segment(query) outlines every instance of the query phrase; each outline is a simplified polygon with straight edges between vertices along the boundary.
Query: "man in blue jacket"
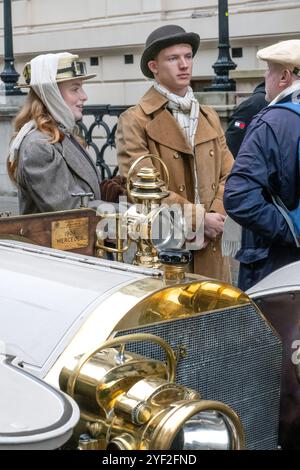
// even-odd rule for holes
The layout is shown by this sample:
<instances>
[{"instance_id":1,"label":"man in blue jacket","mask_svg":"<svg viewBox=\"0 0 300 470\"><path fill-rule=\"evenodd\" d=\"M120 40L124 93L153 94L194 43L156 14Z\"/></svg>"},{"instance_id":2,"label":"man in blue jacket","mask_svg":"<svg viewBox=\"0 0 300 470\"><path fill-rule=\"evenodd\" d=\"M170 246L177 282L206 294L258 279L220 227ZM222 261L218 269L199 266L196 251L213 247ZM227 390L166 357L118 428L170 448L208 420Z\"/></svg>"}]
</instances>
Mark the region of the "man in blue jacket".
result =
<instances>
[{"instance_id":1,"label":"man in blue jacket","mask_svg":"<svg viewBox=\"0 0 300 470\"><path fill-rule=\"evenodd\" d=\"M249 127L225 187L224 200L224 207L230 217L243 227L242 234L241 248L235 257L240 261L239 288L246 290L270 273L282 266L300 259L300 248L296 247L294 238L284 217L273 203L271 195L278 195L289 211L298 206L300 196L299 153L300 129L300 97L300 40L290 40L278 43L259 51L257 57L267 62L268 68L265 74L266 92L266 100L271 103L254 118ZM286 103L296 103L295 111L284 107Z\"/></svg>"}]
</instances>

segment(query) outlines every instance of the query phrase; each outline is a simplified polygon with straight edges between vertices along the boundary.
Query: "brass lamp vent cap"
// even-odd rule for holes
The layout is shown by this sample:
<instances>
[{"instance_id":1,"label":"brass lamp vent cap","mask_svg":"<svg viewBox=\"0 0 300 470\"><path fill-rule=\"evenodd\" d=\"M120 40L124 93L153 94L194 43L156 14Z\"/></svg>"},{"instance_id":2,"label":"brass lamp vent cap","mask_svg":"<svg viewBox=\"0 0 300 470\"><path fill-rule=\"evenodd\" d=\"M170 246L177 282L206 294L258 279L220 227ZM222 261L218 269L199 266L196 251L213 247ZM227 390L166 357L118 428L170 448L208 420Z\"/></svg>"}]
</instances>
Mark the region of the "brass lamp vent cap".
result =
<instances>
[{"instance_id":1,"label":"brass lamp vent cap","mask_svg":"<svg viewBox=\"0 0 300 470\"><path fill-rule=\"evenodd\" d=\"M131 191L131 197L139 199L159 200L168 196L169 192L165 190L165 182L160 179L160 173L154 168L142 168L137 174L137 179L132 182L133 189Z\"/></svg>"},{"instance_id":2,"label":"brass lamp vent cap","mask_svg":"<svg viewBox=\"0 0 300 470\"><path fill-rule=\"evenodd\" d=\"M140 169L140 170L137 174L137 176L143 179L157 179L161 176L160 175L159 171L154 168L144 167Z\"/></svg>"}]
</instances>

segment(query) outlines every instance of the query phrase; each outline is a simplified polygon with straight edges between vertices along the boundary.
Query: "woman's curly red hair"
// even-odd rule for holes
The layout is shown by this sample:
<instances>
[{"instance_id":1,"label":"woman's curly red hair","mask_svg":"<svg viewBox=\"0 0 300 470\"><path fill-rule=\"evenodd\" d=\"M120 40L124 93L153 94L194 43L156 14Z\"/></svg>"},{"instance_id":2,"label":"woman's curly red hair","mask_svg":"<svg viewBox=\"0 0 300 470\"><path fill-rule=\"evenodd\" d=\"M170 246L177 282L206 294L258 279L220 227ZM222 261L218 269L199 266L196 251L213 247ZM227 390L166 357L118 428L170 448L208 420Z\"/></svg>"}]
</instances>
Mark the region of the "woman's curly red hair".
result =
<instances>
[{"instance_id":1,"label":"woman's curly red hair","mask_svg":"<svg viewBox=\"0 0 300 470\"><path fill-rule=\"evenodd\" d=\"M37 129L46 134L49 135L49 142L53 144L62 141L64 137L63 133L59 128L57 123L50 114L43 103L34 91L31 88L26 99L25 103L15 118L15 131L12 138L14 138L22 127L25 124L31 120L35 120L37 127ZM13 162L7 161L7 168L9 176L14 183L17 183L17 179L18 157Z\"/></svg>"}]
</instances>

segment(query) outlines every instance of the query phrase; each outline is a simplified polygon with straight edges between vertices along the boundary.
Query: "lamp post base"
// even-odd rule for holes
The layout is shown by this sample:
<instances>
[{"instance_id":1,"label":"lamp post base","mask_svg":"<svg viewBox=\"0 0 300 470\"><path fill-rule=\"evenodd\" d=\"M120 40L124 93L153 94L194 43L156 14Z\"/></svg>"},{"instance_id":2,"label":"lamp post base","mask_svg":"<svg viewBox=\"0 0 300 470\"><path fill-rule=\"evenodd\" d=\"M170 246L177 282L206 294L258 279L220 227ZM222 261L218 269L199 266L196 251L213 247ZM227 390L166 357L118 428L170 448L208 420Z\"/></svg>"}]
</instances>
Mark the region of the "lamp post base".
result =
<instances>
[{"instance_id":1,"label":"lamp post base","mask_svg":"<svg viewBox=\"0 0 300 470\"><path fill-rule=\"evenodd\" d=\"M15 70L10 70L8 71L4 70L0 75L1 81L2 79L1 93L5 94L7 96L17 96L24 95L24 92L20 90L22 89L16 88L16 87L19 75Z\"/></svg>"}]
</instances>

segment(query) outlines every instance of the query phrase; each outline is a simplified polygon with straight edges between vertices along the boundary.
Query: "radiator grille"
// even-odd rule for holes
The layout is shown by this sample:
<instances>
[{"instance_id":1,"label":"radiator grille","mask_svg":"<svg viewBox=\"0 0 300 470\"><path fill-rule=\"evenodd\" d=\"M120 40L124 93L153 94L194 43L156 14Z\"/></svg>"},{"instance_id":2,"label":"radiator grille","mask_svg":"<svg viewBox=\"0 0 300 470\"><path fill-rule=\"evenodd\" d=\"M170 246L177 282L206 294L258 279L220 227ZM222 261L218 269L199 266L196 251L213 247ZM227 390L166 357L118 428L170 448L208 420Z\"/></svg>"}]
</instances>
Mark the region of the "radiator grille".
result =
<instances>
[{"instance_id":1,"label":"radiator grille","mask_svg":"<svg viewBox=\"0 0 300 470\"><path fill-rule=\"evenodd\" d=\"M253 304L248 304L243 306L226 309L182 319L177 319L117 332L117 336L125 334L141 332L154 334L164 339L176 350L183 344L187 347L188 355L179 361L176 378L176 382L198 390L204 399L218 400L231 406L238 414L244 426L246 437L246 448L251 449L275 449L277 445L279 413L281 360L282 354L280 340L274 332L259 314ZM158 346L149 342L127 344L126 349L148 357L164 360L164 353Z\"/></svg>"}]
</instances>

